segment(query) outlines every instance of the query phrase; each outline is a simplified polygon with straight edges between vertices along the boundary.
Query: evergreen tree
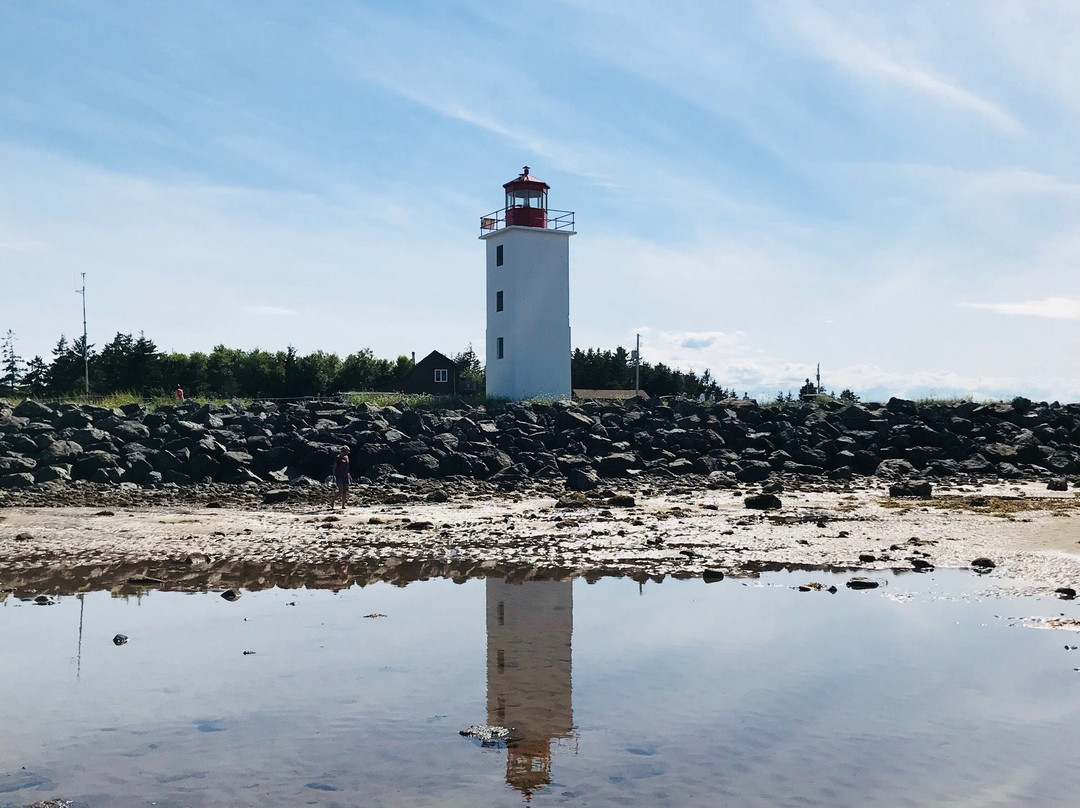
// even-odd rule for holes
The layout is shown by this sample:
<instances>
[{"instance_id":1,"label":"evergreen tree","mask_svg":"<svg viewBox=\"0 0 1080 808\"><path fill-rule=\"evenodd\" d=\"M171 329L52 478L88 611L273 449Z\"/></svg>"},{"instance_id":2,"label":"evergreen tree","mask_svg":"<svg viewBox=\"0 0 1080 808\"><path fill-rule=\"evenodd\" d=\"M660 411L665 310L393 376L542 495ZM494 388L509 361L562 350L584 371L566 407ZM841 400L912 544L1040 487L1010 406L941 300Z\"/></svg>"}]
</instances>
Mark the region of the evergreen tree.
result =
<instances>
[{"instance_id":1,"label":"evergreen tree","mask_svg":"<svg viewBox=\"0 0 1080 808\"><path fill-rule=\"evenodd\" d=\"M41 398L46 394L48 387L49 367L40 356L34 356L27 364L25 374L23 378L23 383L29 396L35 398Z\"/></svg>"},{"instance_id":2,"label":"evergreen tree","mask_svg":"<svg viewBox=\"0 0 1080 808\"><path fill-rule=\"evenodd\" d=\"M11 395L15 393L21 379L21 374L23 359L15 352L15 337L13 331L9 329L2 341L2 347L0 347L0 383L7 394Z\"/></svg>"},{"instance_id":3,"label":"evergreen tree","mask_svg":"<svg viewBox=\"0 0 1080 808\"><path fill-rule=\"evenodd\" d=\"M486 388L486 370L476 354L471 343L469 343L466 350L452 357L458 370L458 379L472 382L476 393L483 394Z\"/></svg>"},{"instance_id":4,"label":"evergreen tree","mask_svg":"<svg viewBox=\"0 0 1080 808\"><path fill-rule=\"evenodd\" d=\"M82 336L70 345L63 334L52 352L53 360L48 370L47 394L51 396L63 396L83 393L85 389L85 372L83 350L84 341ZM96 357L93 351L93 344L86 346L87 360L91 366L91 389L100 389L96 382Z\"/></svg>"}]
</instances>

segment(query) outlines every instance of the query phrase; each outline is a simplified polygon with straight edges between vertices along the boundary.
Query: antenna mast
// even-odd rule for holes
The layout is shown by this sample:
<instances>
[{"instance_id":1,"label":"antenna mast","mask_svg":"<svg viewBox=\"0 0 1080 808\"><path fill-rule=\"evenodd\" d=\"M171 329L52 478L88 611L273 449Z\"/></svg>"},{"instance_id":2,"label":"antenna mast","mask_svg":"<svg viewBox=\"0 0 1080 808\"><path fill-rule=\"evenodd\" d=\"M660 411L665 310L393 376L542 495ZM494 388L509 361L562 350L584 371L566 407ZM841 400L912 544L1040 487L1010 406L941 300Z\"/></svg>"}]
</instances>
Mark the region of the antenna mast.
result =
<instances>
[{"instance_id":1,"label":"antenna mast","mask_svg":"<svg viewBox=\"0 0 1080 808\"><path fill-rule=\"evenodd\" d=\"M81 294L82 298L83 332L83 342L82 346L84 365L84 383L85 395L89 395L88 353L87 336L86 301L86 290L85 279L86 273L82 271L82 288L76 290L76 294Z\"/></svg>"},{"instance_id":2,"label":"antenna mast","mask_svg":"<svg viewBox=\"0 0 1080 808\"><path fill-rule=\"evenodd\" d=\"M636 336L636 346L633 354L635 369L635 401L639 395L640 389L640 336L639 332Z\"/></svg>"}]
</instances>

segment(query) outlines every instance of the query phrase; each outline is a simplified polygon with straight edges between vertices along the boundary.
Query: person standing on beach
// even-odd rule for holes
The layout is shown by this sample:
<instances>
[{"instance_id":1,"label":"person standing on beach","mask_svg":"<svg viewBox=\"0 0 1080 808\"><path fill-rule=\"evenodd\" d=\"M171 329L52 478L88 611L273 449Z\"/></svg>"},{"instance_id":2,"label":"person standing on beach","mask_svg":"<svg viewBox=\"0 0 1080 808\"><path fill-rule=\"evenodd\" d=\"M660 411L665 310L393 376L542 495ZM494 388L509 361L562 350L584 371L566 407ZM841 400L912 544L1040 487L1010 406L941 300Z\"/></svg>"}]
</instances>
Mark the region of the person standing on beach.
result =
<instances>
[{"instance_id":1,"label":"person standing on beach","mask_svg":"<svg viewBox=\"0 0 1080 808\"><path fill-rule=\"evenodd\" d=\"M347 507L347 503L348 491L351 481L348 450L348 446L342 446L334 463L333 470L333 474L343 510Z\"/></svg>"}]
</instances>

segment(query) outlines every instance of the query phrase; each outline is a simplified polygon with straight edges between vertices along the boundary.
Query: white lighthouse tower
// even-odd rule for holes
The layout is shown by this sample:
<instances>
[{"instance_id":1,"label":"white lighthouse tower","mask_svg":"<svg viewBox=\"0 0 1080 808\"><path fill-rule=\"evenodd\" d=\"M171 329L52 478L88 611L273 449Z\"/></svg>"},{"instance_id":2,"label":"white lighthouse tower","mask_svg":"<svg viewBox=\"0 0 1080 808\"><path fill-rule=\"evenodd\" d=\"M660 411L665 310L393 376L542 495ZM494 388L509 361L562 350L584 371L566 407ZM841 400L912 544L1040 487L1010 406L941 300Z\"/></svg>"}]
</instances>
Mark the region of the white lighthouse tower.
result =
<instances>
[{"instance_id":1,"label":"white lighthouse tower","mask_svg":"<svg viewBox=\"0 0 1080 808\"><path fill-rule=\"evenodd\" d=\"M569 299L569 237L574 235L574 212L548 210L548 185L530 174L526 165L521 175L505 184L505 207L481 218L481 240L486 241L486 390L488 395L518 400L533 398L568 398L571 394Z\"/></svg>"}]
</instances>

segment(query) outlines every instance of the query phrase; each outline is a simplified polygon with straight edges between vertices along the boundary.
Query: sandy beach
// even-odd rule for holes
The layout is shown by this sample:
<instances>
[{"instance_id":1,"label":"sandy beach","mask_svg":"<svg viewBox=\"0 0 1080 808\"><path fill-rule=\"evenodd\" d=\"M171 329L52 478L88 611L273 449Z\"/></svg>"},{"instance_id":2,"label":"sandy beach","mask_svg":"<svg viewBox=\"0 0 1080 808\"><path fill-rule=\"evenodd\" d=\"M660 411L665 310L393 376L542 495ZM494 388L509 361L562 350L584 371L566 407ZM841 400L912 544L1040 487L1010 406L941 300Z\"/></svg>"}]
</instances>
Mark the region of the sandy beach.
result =
<instances>
[{"instance_id":1,"label":"sandy beach","mask_svg":"<svg viewBox=\"0 0 1080 808\"><path fill-rule=\"evenodd\" d=\"M430 565L447 570L522 567L563 570L576 574L651 576L745 575L776 568L855 570L861 574L932 567L969 568L976 558L993 561L992 575L1010 592L1044 593L1080 584L1080 500L1073 491L1055 493L1038 484L939 487L929 500L891 498L884 485L781 492L782 508L764 511L745 508L744 498L754 491L638 484L560 499L557 491L495 492L484 486L461 488L435 502L421 483L395 488L360 487L350 508L336 510L320 500L270 506L198 501L99 507L8 507L0 510L0 590L23 592L48 573L79 567L139 569L152 578L155 570L177 564L258 567L301 571L323 565L366 570L370 576L403 565Z\"/></svg>"}]
</instances>

